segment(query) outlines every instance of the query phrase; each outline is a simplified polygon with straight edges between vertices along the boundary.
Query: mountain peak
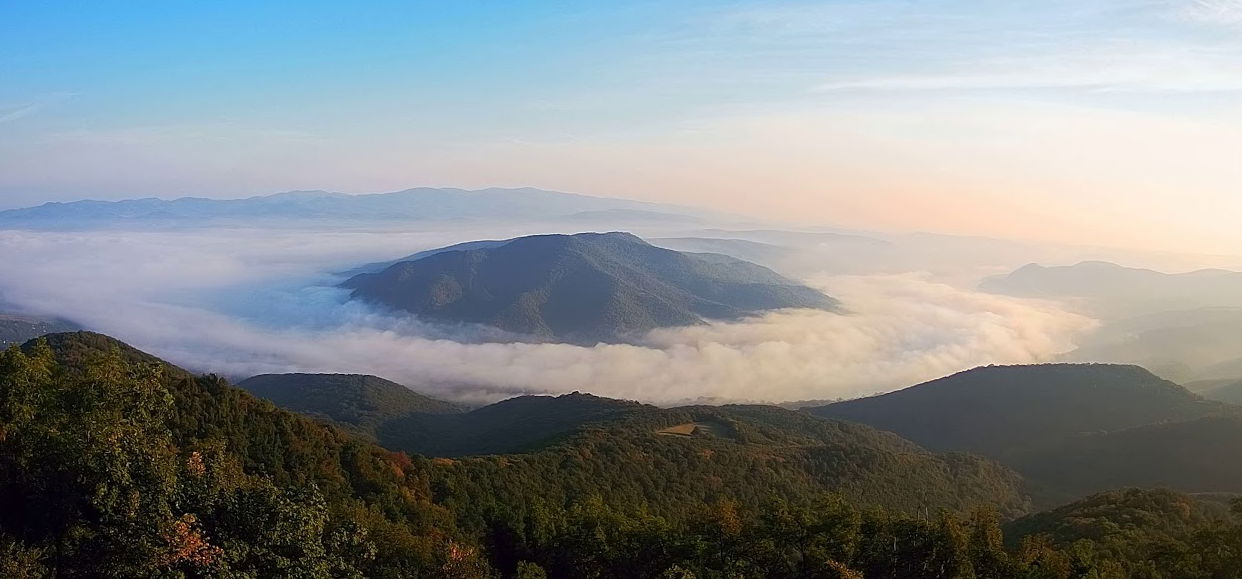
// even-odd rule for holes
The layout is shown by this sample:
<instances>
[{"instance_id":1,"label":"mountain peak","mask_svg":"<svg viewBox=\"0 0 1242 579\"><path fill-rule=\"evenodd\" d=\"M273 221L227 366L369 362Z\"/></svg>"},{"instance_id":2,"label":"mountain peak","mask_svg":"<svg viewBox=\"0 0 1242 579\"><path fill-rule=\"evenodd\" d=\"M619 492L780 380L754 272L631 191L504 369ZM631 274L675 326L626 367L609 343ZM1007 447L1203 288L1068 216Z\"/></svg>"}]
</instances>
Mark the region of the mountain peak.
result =
<instances>
[{"instance_id":1,"label":"mountain peak","mask_svg":"<svg viewBox=\"0 0 1242 579\"><path fill-rule=\"evenodd\" d=\"M701 324L710 319L736 319L769 310L785 308L835 309L836 300L755 264L716 254L689 254L653 246L626 231L526 236L504 241L470 242L417 254L374 273L362 273L351 278L341 286L353 290L352 297L409 313L430 321L454 324L483 324L514 334L515 338L592 345L599 342L622 342L637 338L653 328Z\"/></svg>"},{"instance_id":2,"label":"mountain peak","mask_svg":"<svg viewBox=\"0 0 1242 579\"><path fill-rule=\"evenodd\" d=\"M1115 430L1154 422L1193 418L1219 411L1223 405L1206 401L1182 387L1162 379L1139 366L1104 364L1048 364L1040 365L980 367L890 393L806 410L821 417L851 420L892 431L930 448L968 450L996 457L1021 447L1089 432Z\"/></svg>"}]
</instances>

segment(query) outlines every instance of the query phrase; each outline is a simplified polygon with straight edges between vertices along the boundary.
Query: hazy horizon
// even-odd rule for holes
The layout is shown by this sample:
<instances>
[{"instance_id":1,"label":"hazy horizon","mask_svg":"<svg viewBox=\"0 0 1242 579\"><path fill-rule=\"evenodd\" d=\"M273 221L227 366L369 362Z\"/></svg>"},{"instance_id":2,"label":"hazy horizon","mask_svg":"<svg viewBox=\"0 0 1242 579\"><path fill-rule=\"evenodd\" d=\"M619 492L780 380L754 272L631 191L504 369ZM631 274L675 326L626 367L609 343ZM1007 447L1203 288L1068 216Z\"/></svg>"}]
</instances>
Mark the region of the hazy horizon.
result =
<instances>
[{"instance_id":1,"label":"hazy horizon","mask_svg":"<svg viewBox=\"0 0 1242 579\"><path fill-rule=\"evenodd\" d=\"M195 6L94 3L66 12L35 4L12 7L0 32L0 207L19 207L55 200L198 196L237 197L311 188L357 193L430 185L470 188L524 186L706 207L763 218L871 229L936 232L1200 253L1236 253L1242 238L1231 217L1242 212L1242 167L1234 159L1242 144L1242 3L1235 0L1126 0L984 4L950 0L930 4L898 1L599 3L573 8L549 1L506 6L380 4L365 11L329 3L217 3Z\"/></svg>"}]
</instances>

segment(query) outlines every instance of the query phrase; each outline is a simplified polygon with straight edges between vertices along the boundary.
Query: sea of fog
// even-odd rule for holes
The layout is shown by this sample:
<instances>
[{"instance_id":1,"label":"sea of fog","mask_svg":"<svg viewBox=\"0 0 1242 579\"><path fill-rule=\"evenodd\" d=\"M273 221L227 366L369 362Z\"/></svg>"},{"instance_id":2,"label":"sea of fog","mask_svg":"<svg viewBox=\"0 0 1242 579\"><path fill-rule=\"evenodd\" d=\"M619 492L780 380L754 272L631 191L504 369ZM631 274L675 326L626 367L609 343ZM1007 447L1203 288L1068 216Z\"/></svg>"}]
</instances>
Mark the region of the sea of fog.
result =
<instances>
[{"instance_id":1,"label":"sea of fog","mask_svg":"<svg viewBox=\"0 0 1242 579\"><path fill-rule=\"evenodd\" d=\"M336 288L347 268L464 240L502 237L526 232L516 227L502 231L455 228L436 231L255 229L198 229L178 231L0 232L0 296L10 308L68 319L194 370L239 378L275 372L331 372L375 374L444 398L481 403L524 393L563 393L577 390L656 403L816 400L855 397L898 388L980 365L1050 361L1073 349L1077 338L1094 327L1096 321L1051 302L978 293L970 283L948 282L959 278L914 270L859 274L803 268L795 277L843 301L846 313L782 310L738 322L655 330L636 344L587 347L560 344L480 343L480 328L431 326L350 301L347 293Z\"/></svg>"}]
</instances>

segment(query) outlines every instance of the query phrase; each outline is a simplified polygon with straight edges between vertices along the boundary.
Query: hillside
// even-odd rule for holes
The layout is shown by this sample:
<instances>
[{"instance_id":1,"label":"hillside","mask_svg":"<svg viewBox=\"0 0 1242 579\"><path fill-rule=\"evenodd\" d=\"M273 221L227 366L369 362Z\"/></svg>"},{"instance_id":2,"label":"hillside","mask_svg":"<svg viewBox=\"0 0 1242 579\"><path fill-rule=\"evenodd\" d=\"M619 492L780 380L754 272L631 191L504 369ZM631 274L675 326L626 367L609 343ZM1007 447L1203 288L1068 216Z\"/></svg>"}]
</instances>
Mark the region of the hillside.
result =
<instances>
[{"instance_id":1,"label":"hillside","mask_svg":"<svg viewBox=\"0 0 1242 579\"><path fill-rule=\"evenodd\" d=\"M1125 491L1012 524L1006 540L999 517L1024 513L1027 504L1013 472L981 458L959 454L936 455L888 432L766 406L694 407L666 410L585 395L522 398L483 409L482 418L519 425L549 408L565 415L602 414L523 454L427 459L392 452L328 425L277 408L213 376L196 376L105 336L83 332L58 335L0 353L0 577L240 576L475 578L484 577L883 577L972 576L1006 577L1227 577L1242 569L1230 554L1242 550L1242 525L1219 507L1159 492ZM367 392L368 378L324 380L324 391Z\"/></svg>"},{"instance_id":2,"label":"hillside","mask_svg":"<svg viewBox=\"0 0 1242 579\"><path fill-rule=\"evenodd\" d=\"M1231 404L1242 405L1242 380L1226 379L1216 380L1206 381L1200 384L1204 389L1198 391L1203 396L1209 399Z\"/></svg>"},{"instance_id":3,"label":"hillside","mask_svg":"<svg viewBox=\"0 0 1242 579\"><path fill-rule=\"evenodd\" d=\"M1146 425L1109 432L1086 434L1013 454L1005 462L1018 470L1036 487L1053 493L1052 499L1080 496L1122 486L1151 487L1166 487L1193 493L1242 493L1242 466L1236 458L1242 451L1242 415L1205 417L1193 420Z\"/></svg>"},{"instance_id":4,"label":"hillside","mask_svg":"<svg viewBox=\"0 0 1242 579\"><path fill-rule=\"evenodd\" d=\"M389 420L412 413L441 414L462 412L459 406L417 393L404 386L375 376L343 374L269 374L252 377L240 382L236 385L287 410L324 418L354 427L373 436L376 427Z\"/></svg>"},{"instance_id":5,"label":"hillside","mask_svg":"<svg viewBox=\"0 0 1242 579\"><path fill-rule=\"evenodd\" d=\"M891 393L805 409L816 416L854 421L898 434L928 448L975 452L1000 458L1025 448L1037 447L1083 433L1116 430L1160 422L1184 420L1231 410L1226 405L1206 400L1173 383L1161 379L1136 366L1097 364L1057 364L1047 365L981 367Z\"/></svg>"},{"instance_id":6,"label":"hillside","mask_svg":"<svg viewBox=\"0 0 1242 579\"><path fill-rule=\"evenodd\" d=\"M352 290L352 297L413 314L424 320L453 324L479 324L495 327L518 338L588 344L631 340L654 328L700 324L706 319L736 319L767 310L783 308L836 308L835 300L755 264L716 254L687 254L653 246L632 235L621 233L526 236L496 245L475 245L461 250L428 252L425 257L393 264L379 273L356 275L341 286Z\"/></svg>"},{"instance_id":7,"label":"hillside","mask_svg":"<svg viewBox=\"0 0 1242 579\"><path fill-rule=\"evenodd\" d=\"M1021 513L1027 508L1015 475L992 463L963 455L937 456L895 436L858 425L828 422L774 407L694 407L665 410L637 403L577 393L559 396L522 396L458 414L433 414L415 411L369 426L379 443L387 448L431 456L459 458L449 463L455 489L468 480L480 487L462 499L459 510L470 510L484 496L524 502L523 493L566 500L605 492L667 511L675 510L677 500L704 500L723 494L763 501L765 489L784 488L781 497L808 497L832 490L862 503L913 511L932 503L962 509L985 503L1001 505L1006 513ZM514 480L547 481L568 461L579 463L573 470L591 474L587 476L564 474L554 487L541 482L523 490L514 488ZM917 498L900 489L914 480L921 490ZM318 406L331 397L325 387ZM340 422L359 426L344 415ZM489 472L500 466L508 475ZM342 394L349 397L354 391L343 387Z\"/></svg>"},{"instance_id":8,"label":"hillside","mask_svg":"<svg viewBox=\"0 0 1242 579\"><path fill-rule=\"evenodd\" d=\"M451 563L450 544L466 538L456 531L452 514L433 504L426 463L395 454L336 429L280 409L212 376L195 376L103 335L83 332L57 335L0 353L0 531L0 575L43 577L49 567L64 577L131 576L386 576L396 569L433 571Z\"/></svg>"},{"instance_id":9,"label":"hillside","mask_svg":"<svg viewBox=\"0 0 1242 579\"><path fill-rule=\"evenodd\" d=\"M524 452L544 447L591 423L612 420L631 413L654 410L650 407L634 402L609 399L586 394L575 393L561 396L522 396L459 414L433 414L414 412L395 417L375 427L376 439L387 448L432 456L454 456Z\"/></svg>"},{"instance_id":10,"label":"hillside","mask_svg":"<svg viewBox=\"0 0 1242 579\"><path fill-rule=\"evenodd\" d=\"M376 427L377 440L387 448L432 456L455 457L439 474L451 477L451 487L468 494L456 497L458 510L478 509L478 502L525 502L536 496L558 503L598 494L644 503L657 512L672 513L680 501L697 502L724 495L759 502L772 492L787 497L812 497L824 492L838 492L857 502L913 512L931 503L961 510L979 504L993 504L1014 515L1028 509L1016 475L992 462L964 455L936 455L898 437L860 425L824 421L775 407L693 407L666 410L636 403L576 393L567 395L518 397L461 414L412 413ZM921 491L914 495L904 492L905 485L915 485Z\"/></svg>"},{"instance_id":11,"label":"hillside","mask_svg":"<svg viewBox=\"0 0 1242 579\"><path fill-rule=\"evenodd\" d=\"M1091 546L1097 557L1117 559L1131 562L1135 576L1162 576L1152 571L1158 566L1153 562L1168 558L1174 552L1193 552L1200 535L1229 518L1228 507L1224 502L1190 496L1165 489L1146 489L1128 488L1097 494L1047 512L1034 514L1008 523L1003 529L1010 538L1041 536L1057 547L1068 548L1075 544ZM1197 576L1189 573L1182 576Z\"/></svg>"},{"instance_id":12,"label":"hillside","mask_svg":"<svg viewBox=\"0 0 1242 579\"><path fill-rule=\"evenodd\" d=\"M690 408L636 412L605 423L590 424L557 443L534 452L517 455L466 457L447 463L457 492L447 503L465 508L467 502L484 502L484 506L522 503L534 497L558 503L595 495L647 504L654 514L676 512L678 505L708 503L721 497L731 497L746 505L759 505L775 495L796 503L828 492L839 493L852 502L914 513L933 503L959 511L990 504L1011 515L1029 509L1015 474L989 461L964 455L936 455L893 435L854 424L821 421L793 412L765 407ZM698 425L691 435L669 432L680 425ZM523 481L557 480L559 484L523 486Z\"/></svg>"}]
</instances>

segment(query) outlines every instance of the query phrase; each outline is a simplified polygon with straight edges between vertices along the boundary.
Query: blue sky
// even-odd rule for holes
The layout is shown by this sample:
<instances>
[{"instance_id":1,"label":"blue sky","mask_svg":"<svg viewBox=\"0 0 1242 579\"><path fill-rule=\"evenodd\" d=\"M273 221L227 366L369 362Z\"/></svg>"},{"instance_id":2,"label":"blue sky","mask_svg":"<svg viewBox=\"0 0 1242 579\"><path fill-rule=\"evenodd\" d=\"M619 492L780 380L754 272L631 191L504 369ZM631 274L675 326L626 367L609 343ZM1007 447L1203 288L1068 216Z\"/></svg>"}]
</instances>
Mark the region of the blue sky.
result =
<instances>
[{"instance_id":1,"label":"blue sky","mask_svg":"<svg viewBox=\"0 0 1242 579\"><path fill-rule=\"evenodd\" d=\"M1242 248L1242 238L1222 215L1242 212L1236 152L1242 141L1242 0L866 1L812 2L296 2L6 2L0 20L0 208L66 199L196 195L230 197L306 188L361 192L421 186L532 186L703 205L773 217L886 228L929 229L1137 245L1172 245L1216 252ZM1032 214L1057 226L1032 228Z\"/></svg>"}]
</instances>

